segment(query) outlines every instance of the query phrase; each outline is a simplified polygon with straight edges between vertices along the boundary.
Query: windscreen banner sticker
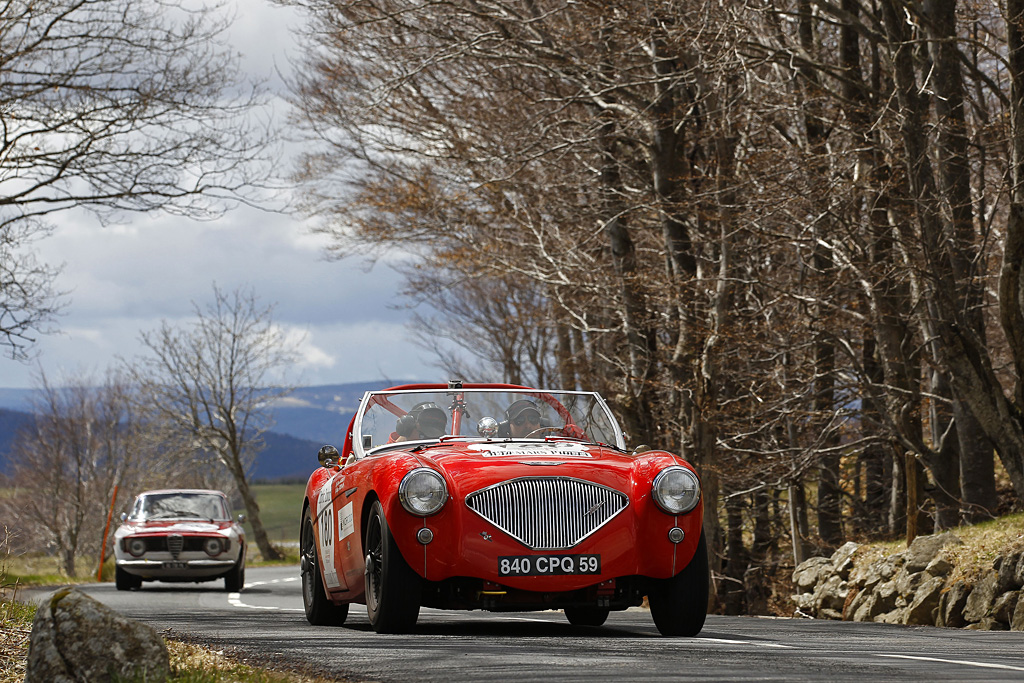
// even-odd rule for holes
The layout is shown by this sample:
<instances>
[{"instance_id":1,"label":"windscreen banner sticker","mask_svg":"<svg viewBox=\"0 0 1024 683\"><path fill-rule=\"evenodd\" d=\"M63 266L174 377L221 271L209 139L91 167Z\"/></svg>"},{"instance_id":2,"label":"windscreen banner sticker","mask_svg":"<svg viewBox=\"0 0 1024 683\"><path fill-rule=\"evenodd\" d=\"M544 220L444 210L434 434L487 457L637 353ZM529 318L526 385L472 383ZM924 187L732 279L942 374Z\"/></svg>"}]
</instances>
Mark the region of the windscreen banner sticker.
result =
<instances>
[{"instance_id":1,"label":"windscreen banner sticker","mask_svg":"<svg viewBox=\"0 0 1024 683\"><path fill-rule=\"evenodd\" d=\"M323 570L324 580L327 587L332 588L340 586L334 560L335 534L332 489L331 482L327 482L319 491L317 499L317 517L319 528L319 553Z\"/></svg>"},{"instance_id":2,"label":"windscreen banner sticker","mask_svg":"<svg viewBox=\"0 0 1024 683\"><path fill-rule=\"evenodd\" d=\"M353 503L349 501L338 513L339 541L344 539L355 531L353 513Z\"/></svg>"},{"instance_id":3,"label":"windscreen banner sticker","mask_svg":"<svg viewBox=\"0 0 1024 683\"><path fill-rule=\"evenodd\" d=\"M511 457L515 458L530 457L557 458L588 458L592 457L584 444L570 443L537 444L529 443L499 442L501 443L490 442L486 443L474 443L467 446L469 450L479 451L483 457Z\"/></svg>"}]
</instances>

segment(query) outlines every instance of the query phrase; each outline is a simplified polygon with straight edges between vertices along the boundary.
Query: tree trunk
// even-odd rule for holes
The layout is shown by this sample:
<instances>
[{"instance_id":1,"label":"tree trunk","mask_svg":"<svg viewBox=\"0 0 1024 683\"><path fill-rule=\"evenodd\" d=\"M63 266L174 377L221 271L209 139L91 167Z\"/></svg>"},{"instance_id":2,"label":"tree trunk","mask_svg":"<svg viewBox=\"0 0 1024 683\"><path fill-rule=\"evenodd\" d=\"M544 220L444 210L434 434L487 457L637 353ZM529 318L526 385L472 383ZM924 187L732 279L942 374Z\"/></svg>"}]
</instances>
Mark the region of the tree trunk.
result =
<instances>
[{"instance_id":1,"label":"tree trunk","mask_svg":"<svg viewBox=\"0 0 1024 683\"><path fill-rule=\"evenodd\" d=\"M278 560L283 558L283 554L273 546L270 541L261 520L259 506L247 482L245 477L236 478L236 483L246 509L247 520L252 528L255 542L264 560Z\"/></svg>"},{"instance_id":2,"label":"tree trunk","mask_svg":"<svg viewBox=\"0 0 1024 683\"><path fill-rule=\"evenodd\" d=\"M622 394L618 401L627 429L634 436L643 438L655 432L651 420L653 413L647 403L651 395L647 381L652 370L655 341L648 325L649 309L640 280L635 248L619 198L623 191L619 169L620 162L615 122L611 114L605 112L606 122L600 127L600 148L603 159L600 175L601 185L606 195L605 216L603 230L618 282L618 292L621 302L619 313L626 344L628 358Z\"/></svg>"},{"instance_id":3,"label":"tree trunk","mask_svg":"<svg viewBox=\"0 0 1024 683\"><path fill-rule=\"evenodd\" d=\"M902 112L901 125L911 195L915 201L922 257L929 267L926 280L921 285L922 306L918 308L923 332L937 350L937 360L948 368L953 390L968 406L997 449L1015 490L1024 495L1024 418L1021 413L1019 380L1016 403L1007 400L982 341L970 328L957 304L953 263L943 231L924 127L924 106L908 52L910 43L903 11L893 0L883 0L880 4L890 45L897 97ZM1011 82L1010 115L1013 137L1011 147L1011 204L1007 222L1003 272L1000 281L1000 310L1004 317L1015 310L1020 316L1020 258L1024 256L1024 216L1021 211L1024 174L1024 111L1020 98L1024 84L1024 53L1019 19L1024 16L1024 0L1007 0L1007 37L1009 48L1009 73ZM1024 349L1022 327L1006 329L1017 373L1024 371ZM1012 254L1017 257L1016 264L1007 269L1007 257Z\"/></svg>"},{"instance_id":4,"label":"tree trunk","mask_svg":"<svg viewBox=\"0 0 1024 683\"><path fill-rule=\"evenodd\" d=\"M997 495L995 483L994 452L990 441L974 416L962 401L956 401L953 405L954 414L957 424L957 436L960 441L962 456L960 460L961 506L964 521L971 524L994 518L997 504Z\"/></svg>"},{"instance_id":5,"label":"tree trunk","mask_svg":"<svg viewBox=\"0 0 1024 683\"><path fill-rule=\"evenodd\" d=\"M725 614L732 615L738 615L744 613L744 601L745 589L744 578L748 563L747 553L743 540L744 526L742 512L742 502L738 496L728 497L725 504L727 525L727 538L725 568L725 579L722 586L722 600Z\"/></svg>"},{"instance_id":6,"label":"tree trunk","mask_svg":"<svg viewBox=\"0 0 1024 683\"><path fill-rule=\"evenodd\" d=\"M805 492L802 479L798 479L791 483L788 490L790 517L790 530L792 542L792 548L794 559L794 565L798 565L807 559L810 554L810 547L808 542L809 526Z\"/></svg>"},{"instance_id":7,"label":"tree trunk","mask_svg":"<svg viewBox=\"0 0 1024 683\"><path fill-rule=\"evenodd\" d=\"M930 412L930 422L934 452L927 454L927 466L935 483L928 492L935 505L936 511L936 526L940 529L955 528L959 522L960 494L960 440L958 434L959 423L955 422L952 405L943 400L932 400ZM934 369L931 373L931 395L949 399L951 394L945 375L940 371Z\"/></svg>"}]
</instances>

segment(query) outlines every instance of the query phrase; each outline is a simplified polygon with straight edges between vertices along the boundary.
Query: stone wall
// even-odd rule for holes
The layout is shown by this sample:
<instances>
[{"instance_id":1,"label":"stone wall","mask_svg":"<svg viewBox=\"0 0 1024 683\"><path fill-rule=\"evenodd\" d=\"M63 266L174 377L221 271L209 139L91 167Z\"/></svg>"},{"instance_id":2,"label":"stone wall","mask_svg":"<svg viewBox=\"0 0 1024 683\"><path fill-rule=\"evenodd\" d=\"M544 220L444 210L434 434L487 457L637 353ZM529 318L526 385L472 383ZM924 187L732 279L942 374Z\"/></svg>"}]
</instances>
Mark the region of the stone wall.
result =
<instances>
[{"instance_id":1,"label":"stone wall","mask_svg":"<svg viewBox=\"0 0 1024 683\"><path fill-rule=\"evenodd\" d=\"M818 557L809 559L797 566L793 573L796 595L792 596L798 615L826 619L940 626L984 630L1024 630L1024 551L1020 550L996 558L992 570L972 585L951 578L953 568L940 551L947 544L963 542L949 532L916 538L907 550L874 561L855 564L854 555L859 545L850 541L828 558Z\"/></svg>"}]
</instances>

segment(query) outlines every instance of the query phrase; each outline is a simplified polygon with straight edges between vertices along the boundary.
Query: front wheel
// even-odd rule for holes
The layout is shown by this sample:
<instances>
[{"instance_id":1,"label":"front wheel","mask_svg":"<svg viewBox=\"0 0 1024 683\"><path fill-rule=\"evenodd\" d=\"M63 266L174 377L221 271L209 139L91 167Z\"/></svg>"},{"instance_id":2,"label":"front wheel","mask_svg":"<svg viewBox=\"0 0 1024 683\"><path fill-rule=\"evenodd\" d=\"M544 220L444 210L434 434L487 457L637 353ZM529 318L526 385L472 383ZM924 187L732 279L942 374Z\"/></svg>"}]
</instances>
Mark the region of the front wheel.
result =
<instances>
[{"instance_id":1,"label":"front wheel","mask_svg":"<svg viewBox=\"0 0 1024 683\"><path fill-rule=\"evenodd\" d=\"M567 607L564 611L568 621L575 626L600 626L604 624L608 617L610 612L610 608L594 607Z\"/></svg>"},{"instance_id":2,"label":"front wheel","mask_svg":"<svg viewBox=\"0 0 1024 683\"><path fill-rule=\"evenodd\" d=\"M390 531L380 501L373 504L367 524L365 543L365 593L368 618L373 629L379 633L405 633L411 631L417 620L420 607L420 578L409 566L401 554Z\"/></svg>"},{"instance_id":3,"label":"front wheel","mask_svg":"<svg viewBox=\"0 0 1024 683\"><path fill-rule=\"evenodd\" d=\"M665 636L696 636L702 629L706 618L708 601L709 583L708 555L705 536L702 530L695 554L687 567L674 577L656 582L648 596L652 617L660 633Z\"/></svg>"},{"instance_id":4,"label":"front wheel","mask_svg":"<svg viewBox=\"0 0 1024 683\"><path fill-rule=\"evenodd\" d=\"M245 566L245 556L243 548L240 554L238 561L228 574L224 575L225 590L228 592L241 592L244 586Z\"/></svg>"},{"instance_id":5,"label":"front wheel","mask_svg":"<svg viewBox=\"0 0 1024 683\"><path fill-rule=\"evenodd\" d=\"M348 604L337 605L328 598L320 569L311 513L308 507L303 516L300 543L300 566L303 603L307 620L311 625L330 626L340 626L345 622L349 608Z\"/></svg>"},{"instance_id":6,"label":"front wheel","mask_svg":"<svg viewBox=\"0 0 1024 683\"><path fill-rule=\"evenodd\" d=\"M127 572L119 567L115 567L115 585L117 590L124 591L141 588L142 583L141 578Z\"/></svg>"}]
</instances>

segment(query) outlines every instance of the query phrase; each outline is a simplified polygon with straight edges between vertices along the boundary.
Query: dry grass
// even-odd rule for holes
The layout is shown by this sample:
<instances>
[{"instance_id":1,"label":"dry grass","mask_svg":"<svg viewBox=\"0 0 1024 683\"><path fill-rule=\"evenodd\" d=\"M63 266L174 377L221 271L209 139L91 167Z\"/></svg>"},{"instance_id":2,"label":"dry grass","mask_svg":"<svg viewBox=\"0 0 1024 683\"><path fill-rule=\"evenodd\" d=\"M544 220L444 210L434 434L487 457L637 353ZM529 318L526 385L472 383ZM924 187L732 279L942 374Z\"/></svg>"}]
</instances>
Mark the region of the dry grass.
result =
<instances>
[{"instance_id":1,"label":"dry grass","mask_svg":"<svg viewBox=\"0 0 1024 683\"><path fill-rule=\"evenodd\" d=\"M244 663L220 650L216 650L194 643L171 640L166 640L172 669L172 676L169 680L177 683L328 683L329 679L285 671L273 671Z\"/></svg>"},{"instance_id":2,"label":"dry grass","mask_svg":"<svg viewBox=\"0 0 1024 683\"><path fill-rule=\"evenodd\" d=\"M985 574L991 571L995 558L1024 548L1024 513L1017 513L972 526L959 528L952 532L964 541L964 545L948 545L943 550L944 557L954 565L955 569L951 576L953 580L961 579L972 585Z\"/></svg>"},{"instance_id":3,"label":"dry grass","mask_svg":"<svg viewBox=\"0 0 1024 683\"><path fill-rule=\"evenodd\" d=\"M20 683L25 677L29 638L34 609L6 597L0 604L0 683Z\"/></svg>"},{"instance_id":4,"label":"dry grass","mask_svg":"<svg viewBox=\"0 0 1024 683\"><path fill-rule=\"evenodd\" d=\"M962 540L963 544L951 544L944 547L940 554L955 567L950 575L951 581L962 580L969 584L974 584L984 575L991 571L996 558L1024 548L1024 513L1016 513L976 525L959 527L950 531ZM904 540L864 543L854 555L855 563L860 566L872 563L886 556L906 550L907 546Z\"/></svg>"}]
</instances>

